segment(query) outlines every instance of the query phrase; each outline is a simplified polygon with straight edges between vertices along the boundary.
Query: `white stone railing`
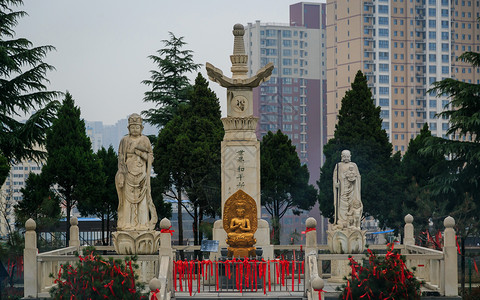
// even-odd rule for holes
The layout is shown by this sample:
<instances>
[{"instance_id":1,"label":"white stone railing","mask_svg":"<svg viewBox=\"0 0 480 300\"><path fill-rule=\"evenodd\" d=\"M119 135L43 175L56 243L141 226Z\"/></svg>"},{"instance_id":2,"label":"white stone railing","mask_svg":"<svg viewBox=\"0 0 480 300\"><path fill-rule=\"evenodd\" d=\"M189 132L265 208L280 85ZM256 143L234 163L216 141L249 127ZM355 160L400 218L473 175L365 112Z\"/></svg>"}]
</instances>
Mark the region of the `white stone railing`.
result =
<instances>
[{"instance_id":1,"label":"white stone railing","mask_svg":"<svg viewBox=\"0 0 480 300\"><path fill-rule=\"evenodd\" d=\"M306 284L305 290L308 300L324 299L324 294L322 290L324 286L324 282L321 276L321 267L319 270L318 263L318 251L317 238L316 227L317 223L314 218L311 217L306 220L306 232L305 261L305 278L310 280L305 280ZM322 295L319 298L319 293Z\"/></svg>"},{"instance_id":2,"label":"white stone railing","mask_svg":"<svg viewBox=\"0 0 480 300\"><path fill-rule=\"evenodd\" d=\"M414 245L414 237L413 218L410 214L405 217L405 229L404 244L395 244L394 249L400 250L401 254L405 256L405 263L410 270L415 269L414 273L417 279L424 281L424 286L445 296L458 296L458 277L457 254L457 249L455 241L455 233L454 228L455 222L453 218L447 217L444 222L445 227L444 236L444 246L443 251L441 251ZM324 277L328 278L330 274L322 274L322 265L323 261L346 261L352 254L318 254L317 263L319 277ZM366 254L355 254L354 257L358 263L367 258ZM374 250L385 250L387 245L373 245L368 248ZM385 254L379 254L376 256L385 256ZM317 250L324 247L317 246ZM307 249L309 241L307 237Z\"/></svg>"},{"instance_id":3,"label":"white stone railing","mask_svg":"<svg viewBox=\"0 0 480 300\"><path fill-rule=\"evenodd\" d=\"M49 298L49 291L54 285L55 278L51 278L49 274L57 275L60 269L62 264L72 264L79 261L78 253L80 253L84 247L80 245L79 239L78 222L76 218L72 218L71 222L69 247L59 249L42 253L38 253L36 241L37 241L35 229L37 224L30 218L26 223L25 243L24 256L24 298ZM171 236L169 232L160 233L160 247L159 254L145 255L138 255L136 263L141 267L136 272L140 281L147 283L156 278L160 283L157 298L160 300L165 300L170 299L172 287L171 280L173 251L171 247ZM96 250L101 251L114 251L114 246L95 246ZM127 255L106 255L105 258L110 258L124 260L131 256ZM162 219L161 227L166 224Z\"/></svg>"}]
</instances>

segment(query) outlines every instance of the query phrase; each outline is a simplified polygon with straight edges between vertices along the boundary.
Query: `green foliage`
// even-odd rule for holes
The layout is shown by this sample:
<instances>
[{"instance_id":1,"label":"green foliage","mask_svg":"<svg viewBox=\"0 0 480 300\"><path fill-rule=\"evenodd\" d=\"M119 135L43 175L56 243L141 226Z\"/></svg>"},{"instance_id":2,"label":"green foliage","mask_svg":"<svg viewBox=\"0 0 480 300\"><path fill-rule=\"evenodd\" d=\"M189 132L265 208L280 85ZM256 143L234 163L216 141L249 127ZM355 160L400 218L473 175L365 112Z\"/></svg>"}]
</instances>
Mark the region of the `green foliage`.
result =
<instances>
[{"instance_id":1,"label":"green foliage","mask_svg":"<svg viewBox=\"0 0 480 300\"><path fill-rule=\"evenodd\" d=\"M354 81L351 86L353 88L345 93L339 113L334 138L330 139L323 149L326 160L321 170L320 180L316 182L319 187L319 202L322 215L328 217L332 222L334 217L333 190L333 173L335 166L340 160L341 151L346 149L351 151L353 160L358 166L362 179L361 195L365 214L375 216L383 225L387 225L392 221L388 216L397 208L391 204L396 202L394 190L397 180L395 168L399 165L399 157L391 158L392 146L388 140L387 132L381 128L380 107L375 107L370 89L367 84L367 80L361 71L358 71Z\"/></svg>"},{"instance_id":2,"label":"green foliage","mask_svg":"<svg viewBox=\"0 0 480 300\"><path fill-rule=\"evenodd\" d=\"M67 92L62 104L58 112L57 118L47 132L47 147L48 157L47 162L42 171L52 185L57 184L58 188L56 193L60 196L62 204L66 209L67 226L66 231L67 242L69 238L70 214L72 209L80 199L89 203L100 200L102 189L98 188L105 185L105 177L101 171L101 165L99 160L95 157L91 148L91 143L86 134L85 125L84 121L80 117L80 109L75 106L72 96Z\"/></svg>"},{"instance_id":3,"label":"green foliage","mask_svg":"<svg viewBox=\"0 0 480 300\"><path fill-rule=\"evenodd\" d=\"M188 95L190 92L191 86L186 74L196 71L201 65L193 62L193 51L182 49L186 44L183 37L177 37L170 31L170 40L163 40L164 48L157 51L158 55L152 55L148 57L157 65L158 70L150 70L151 76L149 80L142 81L142 83L150 87L150 91L145 92L144 102L154 102L156 107L142 112L147 118L146 120L153 125L162 126L166 125L173 117L176 114L181 103L188 102Z\"/></svg>"},{"instance_id":4,"label":"green foliage","mask_svg":"<svg viewBox=\"0 0 480 300\"><path fill-rule=\"evenodd\" d=\"M9 173L10 167L8 160L0 153L0 183L4 183Z\"/></svg>"},{"instance_id":5,"label":"green foliage","mask_svg":"<svg viewBox=\"0 0 480 300\"><path fill-rule=\"evenodd\" d=\"M180 201L180 191L187 194L194 207L194 212L189 212L197 221L197 229L201 218L197 218L195 212L198 208L200 213L215 214L220 206L220 198L218 190L220 183L220 146L224 133L221 121L220 105L215 93L211 91L205 78L199 73L197 77L190 96L189 104L183 104L172 120L168 122L160 132L154 150L155 159L153 163L154 169L158 179L155 183L159 185L161 190L170 197ZM179 219L179 239L183 238L182 226Z\"/></svg>"},{"instance_id":6,"label":"green foliage","mask_svg":"<svg viewBox=\"0 0 480 300\"><path fill-rule=\"evenodd\" d=\"M78 204L78 209L82 215L95 215L101 219L102 225L102 239L105 244L108 244L105 238L105 224L106 226L106 235L108 240L110 229L110 220L116 218L118 203L118 198L115 183L115 176L117 171L118 157L112 145L108 149L108 150L103 147L94 154L95 160L98 161L100 168L100 176L105 178L103 186L100 181L96 186L99 199L93 197L80 201Z\"/></svg>"},{"instance_id":7,"label":"green foliage","mask_svg":"<svg viewBox=\"0 0 480 300\"><path fill-rule=\"evenodd\" d=\"M433 136L427 126L426 122L424 126L421 130L420 134L410 141L406 152L401 162L402 184L403 188L400 192L404 194L403 200L399 203L398 216L396 217L399 227L402 226L403 218L406 214L411 214L415 216L415 220L417 224L422 224L416 228L423 231L428 225L431 220L437 229L443 228L443 220L445 216L445 212L447 199L441 195L433 195L431 191L431 181L445 169L446 160L443 155L422 153L422 149L426 146L426 142Z\"/></svg>"},{"instance_id":8,"label":"green foliage","mask_svg":"<svg viewBox=\"0 0 480 300\"><path fill-rule=\"evenodd\" d=\"M412 272L408 270L404 262L404 258L400 255L398 250L393 250L393 243L386 246L388 251L385 257L378 256L368 249L368 263L364 263L362 266L351 257L349 259L352 270L351 275L347 279L347 284L342 285L343 290L340 299L420 299L420 287L421 283L417 280Z\"/></svg>"},{"instance_id":9,"label":"green foliage","mask_svg":"<svg viewBox=\"0 0 480 300\"><path fill-rule=\"evenodd\" d=\"M135 257L127 258L124 261L111 259L105 260L100 256L95 253L94 249L90 249L84 251L84 256L79 256L80 261L74 266L68 264L62 265L58 274L51 274L51 278L55 278L56 285L50 290L50 294L53 299L146 299L147 297L139 292L143 289L143 285L137 281L138 277L135 273L134 269L139 269L135 262Z\"/></svg>"},{"instance_id":10,"label":"green foliage","mask_svg":"<svg viewBox=\"0 0 480 300\"><path fill-rule=\"evenodd\" d=\"M478 219L480 212L480 188L480 95L480 84L469 83L450 78L435 82L431 91L439 95L446 95L450 97L449 106L438 116L448 118L450 126L446 134L451 135L458 139L449 140L437 137L432 137L427 140L426 145L422 152L432 155L441 155L449 158L441 174L432 179L432 192L437 195L443 195L448 200L447 209L451 216L455 218L457 226L457 234L460 238L462 252L461 267L461 285L463 291L465 284L465 259L464 244L466 237L480 230ZM470 64L474 67L480 67L480 53L466 52L457 59Z\"/></svg>"},{"instance_id":11,"label":"green foliage","mask_svg":"<svg viewBox=\"0 0 480 300\"><path fill-rule=\"evenodd\" d=\"M15 212L16 226L18 228L24 228L26 221L30 218L36 221L37 230L42 230L50 228L56 225L61 217L60 203L60 199L50 188L50 184L43 174L38 174L30 173L25 183L25 187L21 189L23 196L22 200L18 201L14 208Z\"/></svg>"},{"instance_id":12,"label":"green foliage","mask_svg":"<svg viewBox=\"0 0 480 300\"><path fill-rule=\"evenodd\" d=\"M288 210L295 209L309 210L315 203L317 195L317 191L312 185L308 184L309 177L309 173L306 165L301 165L300 160L294 146L288 137L279 130L275 134L270 131L263 137L260 146L261 174L261 194L262 204L271 216L274 236L274 244L280 244L280 220Z\"/></svg>"},{"instance_id":13,"label":"green foliage","mask_svg":"<svg viewBox=\"0 0 480 300\"><path fill-rule=\"evenodd\" d=\"M47 91L46 82L46 73L54 68L50 65L42 61L47 53L55 49L52 45L34 47L32 43L26 38L17 38L13 29L18 23L18 19L26 15L25 11L15 11L11 8L24 4L22 0L0 0L0 125L0 155L9 161L13 160L18 161L25 159L36 159L44 157L45 153L41 148L45 142L45 132L50 125L58 105L57 101L51 101L60 93ZM29 114L35 111L24 123L16 120L24 114ZM3 167L0 176L0 185L5 181ZM4 165L3 158L0 164Z\"/></svg>"}]
</instances>

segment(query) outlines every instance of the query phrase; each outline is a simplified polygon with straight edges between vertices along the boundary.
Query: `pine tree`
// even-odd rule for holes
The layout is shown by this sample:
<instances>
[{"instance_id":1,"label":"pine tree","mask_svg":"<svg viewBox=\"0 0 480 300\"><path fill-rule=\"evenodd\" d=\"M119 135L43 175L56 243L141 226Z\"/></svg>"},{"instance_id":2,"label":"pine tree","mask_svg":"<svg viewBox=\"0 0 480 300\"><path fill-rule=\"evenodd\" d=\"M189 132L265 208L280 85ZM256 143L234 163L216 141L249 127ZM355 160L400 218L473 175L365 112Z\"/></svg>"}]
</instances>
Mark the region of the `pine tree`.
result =
<instances>
[{"instance_id":1,"label":"pine tree","mask_svg":"<svg viewBox=\"0 0 480 300\"><path fill-rule=\"evenodd\" d=\"M85 201L90 202L100 200L100 190L96 187L105 185L105 177L102 173L100 163L95 157L91 147L91 143L86 133L84 120L80 118L80 109L76 107L71 94L67 92L58 113L57 118L47 132L47 149L48 155L47 162L42 171L48 179L51 184L57 186L57 192L61 199L62 206L66 208L66 240L68 245L69 238L70 218L72 208L76 206L79 201Z\"/></svg>"},{"instance_id":2,"label":"pine tree","mask_svg":"<svg viewBox=\"0 0 480 300\"><path fill-rule=\"evenodd\" d=\"M50 187L48 182L42 174L30 173L25 183L25 187L21 189L23 196L21 200L14 206L16 225L17 228L23 228L27 219L32 218L37 223L37 230L50 229L59 222L61 216L60 205L60 201L58 197Z\"/></svg>"},{"instance_id":3,"label":"pine tree","mask_svg":"<svg viewBox=\"0 0 480 300\"><path fill-rule=\"evenodd\" d=\"M95 215L101 219L102 237L102 242L106 245L108 245L108 238L110 235L110 220L116 218L118 205L118 197L115 184L115 177L118 167L118 156L111 144L108 150L103 147L96 152L95 157L100 163L102 176L105 176L105 184L103 185L97 184L97 190L100 197L97 199L92 197L84 200L78 203L78 210L84 215Z\"/></svg>"},{"instance_id":4,"label":"pine tree","mask_svg":"<svg viewBox=\"0 0 480 300\"><path fill-rule=\"evenodd\" d=\"M199 72L189 98L189 103L181 106L177 114L160 132L154 150L155 159L153 165L159 181L165 193L178 201L178 225L179 243L183 244L182 208L187 209L181 201L181 193L186 193L194 209L186 211L194 218L195 230L196 231L204 213L209 214L214 214L220 203L220 194L217 188L220 184L220 145L224 134L223 127L220 119L221 115L219 102L214 92L208 88L208 83ZM195 242L199 241L198 234L195 232Z\"/></svg>"},{"instance_id":5,"label":"pine tree","mask_svg":"<svg viewBox=\"0 0 480 300\"><path fill-rule=\"evenodd\" d=\"M448 119L450 126L446 134L455 137L451 140L431 136L427 141L423 152L433 155L441 155L449 158L441 174L432 179L432 193L445 196L449 200L447 209L456 221L462 256L461 263L461 286L463 291L465 287L465 239L470 235L479 231L478 215L480 214L480 171L480 84L470 83L451 78L447 78L435 83L429 92L439 95L448 95L451 100L439 116ZM480 53L466 52L457 59L469 63L475 68L480 67Z\"/></svg>"},{"instance_id":6,"label":"pine tree","mask_svg":"<svg viewBox=\"0 0 480 300\"><path fill-rule=\"evenodd\" d=\"M18 19L27 15L25 11L14 11L11 7L23 5L23 0L0 0L0 129L0 186L6 180L8 165L12 160L17 161L24 159L37 159L45 157L45 153L41 148L45 142L45 132L54 116L58 105L58 101L51 101L60 93L48 91L44 82L48 82L45 74L55 68L43 61L47 53L55 49L50 45L34 47L31 41L25 38L16 38L13 28L18 24ZM16 120L24 114L29 115L32 111L36 111L24 122Z\"/></svg>"},{"instance_id":7,"label":"pine tree","mask_svg":"<svg viewBox=\"0 0 480 300\"><path fill-rule=\"evenodd\" d=\"M444 210L447 199L440 195L432 195L430 182L436 176L440 174L445 167L446 161L443 155L423 153L422 149L426 146L426 142L432 137L432 135L426 122L421 130L420 134L410 141L406 152L401 163L401 172L403 177L402 192L404 197L398 210L398 227L403 221L403 217L407 214L415 215L415 221L419 224L423 224L423 231L430 221L433 221L437 228L443 228Z\"/></svg>"},{"instance_id":8,"label":"pine tree","mask_svg":"<svg viewBox=\"0 0 480 300\"><path fill-rule=\"evenodd\" d=\"M261 197L262 203L271 217L273 230L273 244L280 244L280 219L284 216L286 212L293 209L295 213L301 210L309 210L316 202L317 192L313 186L308 183L309 177L309 173L306 165L301 165L300 160L294 146L288 137L279 130L275 134L270 131L263 138L260 145L261 173Z\"/></svg>"},{"instance_id":9,"label":"pine tree","mask_svg":"<svg viewBox=\"0 0 480 300\"><path fill-rule=\"evenodd\" d=\"M374 105L371 91L367 84L367 80L361 71L357 71L354 81L342 100L342 104L338 117L338 123L335 127L334 138L330 139L323 149L326 160L321 170L320 179L317 183L319 187L319 202L322 215L333 220L334 209L333 196L333 171L340 158L341 151L346 149L351 151L352 159L358 166L361 176L361 194L364 207L364 214L373 216L381 221L381 225L390 223L389 216L392 209L392 198L393 180L395 161L391 158L392 146L388 139L386 131L381 128L380 108Z\"/></svg>"},{"instance_id":10,"label":"pine tree","mask_svg":"<svg viewBox=\"0 0 480 300\"><path fill-rule=\"evenodd\" d=\"M183 37L177 37L169 31L170 39L162 41L165 47L157 51L158 55L152 55L148 57L158 66L158 70L150 70L151 75L150 79L141 82L150 87L150 91L145 92L144 102L154 102L156 107L142 112L146 117L148 122L159 127L163 126L170 120L171 120L177 111L180 104L189 101L187 100L191 86L186 74L196 71L201 65L193 62L193 51L181 49L186 45Z\"/></svg>"}]
</instances>

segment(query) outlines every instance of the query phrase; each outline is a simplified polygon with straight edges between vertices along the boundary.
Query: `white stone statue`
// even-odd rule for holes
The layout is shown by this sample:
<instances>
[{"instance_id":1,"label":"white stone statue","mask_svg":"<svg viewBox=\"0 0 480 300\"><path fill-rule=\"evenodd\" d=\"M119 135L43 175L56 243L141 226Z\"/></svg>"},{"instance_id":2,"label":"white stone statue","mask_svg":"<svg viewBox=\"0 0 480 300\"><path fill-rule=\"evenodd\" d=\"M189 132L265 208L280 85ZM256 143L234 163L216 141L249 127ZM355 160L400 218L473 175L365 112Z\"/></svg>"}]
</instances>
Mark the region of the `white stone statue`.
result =
<instances>
[{"instance_id":1,"label":"white stone statue","mask_svg":"<svg viewBox=\"0 0 480 300\"><path fill-rule=\"evenodd\" d=\"M335 213L335 219L334 228L356 228L360 229L360 224L363 211L363 205L361 199L361 177L357 165L351 161L351 154L349 150L343 150L341 154L341 162L337 163L333 175L333 184Z\"/></svg>"},{"instance_id":2,"label":"white stone statue","mask_svg":"<svg viewBox=\"0 0 480 300\"><path fill-rule=\"evenodd\" d=\"M151 195L150 178L153 155L151 144L148 138L142 134L143 127L141 115L133 114L128 117L128 126L129 134L123 137L119 144L118 163L118 169L115 180L119 200L117 228L118 231L142 231L153 230L158 219Z\"/></svg>"}]
</instances>

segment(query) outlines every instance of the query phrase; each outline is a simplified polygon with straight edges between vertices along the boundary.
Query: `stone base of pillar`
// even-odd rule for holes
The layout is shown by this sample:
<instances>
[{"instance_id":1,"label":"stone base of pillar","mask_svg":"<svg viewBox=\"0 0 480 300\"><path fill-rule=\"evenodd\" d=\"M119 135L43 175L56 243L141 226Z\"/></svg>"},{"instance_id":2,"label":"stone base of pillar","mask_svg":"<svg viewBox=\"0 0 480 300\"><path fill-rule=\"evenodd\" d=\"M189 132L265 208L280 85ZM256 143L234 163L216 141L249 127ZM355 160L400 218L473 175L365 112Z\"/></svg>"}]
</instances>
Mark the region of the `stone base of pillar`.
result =
<instances>
[{"instance_id":1,"label":"stone base of pillar","mask_svg":"<svg viewBox=\"0 0 480 300\"><path fill-rule=\"evenodd\" d=\"M340 283L344 283L345 279L344 278L349 276L351 273L351 268L349 265L349 261L347 260L332 260L331 263L331 278L327 280L329 281L327 282Z\"/></svg>"}]
</instances>

